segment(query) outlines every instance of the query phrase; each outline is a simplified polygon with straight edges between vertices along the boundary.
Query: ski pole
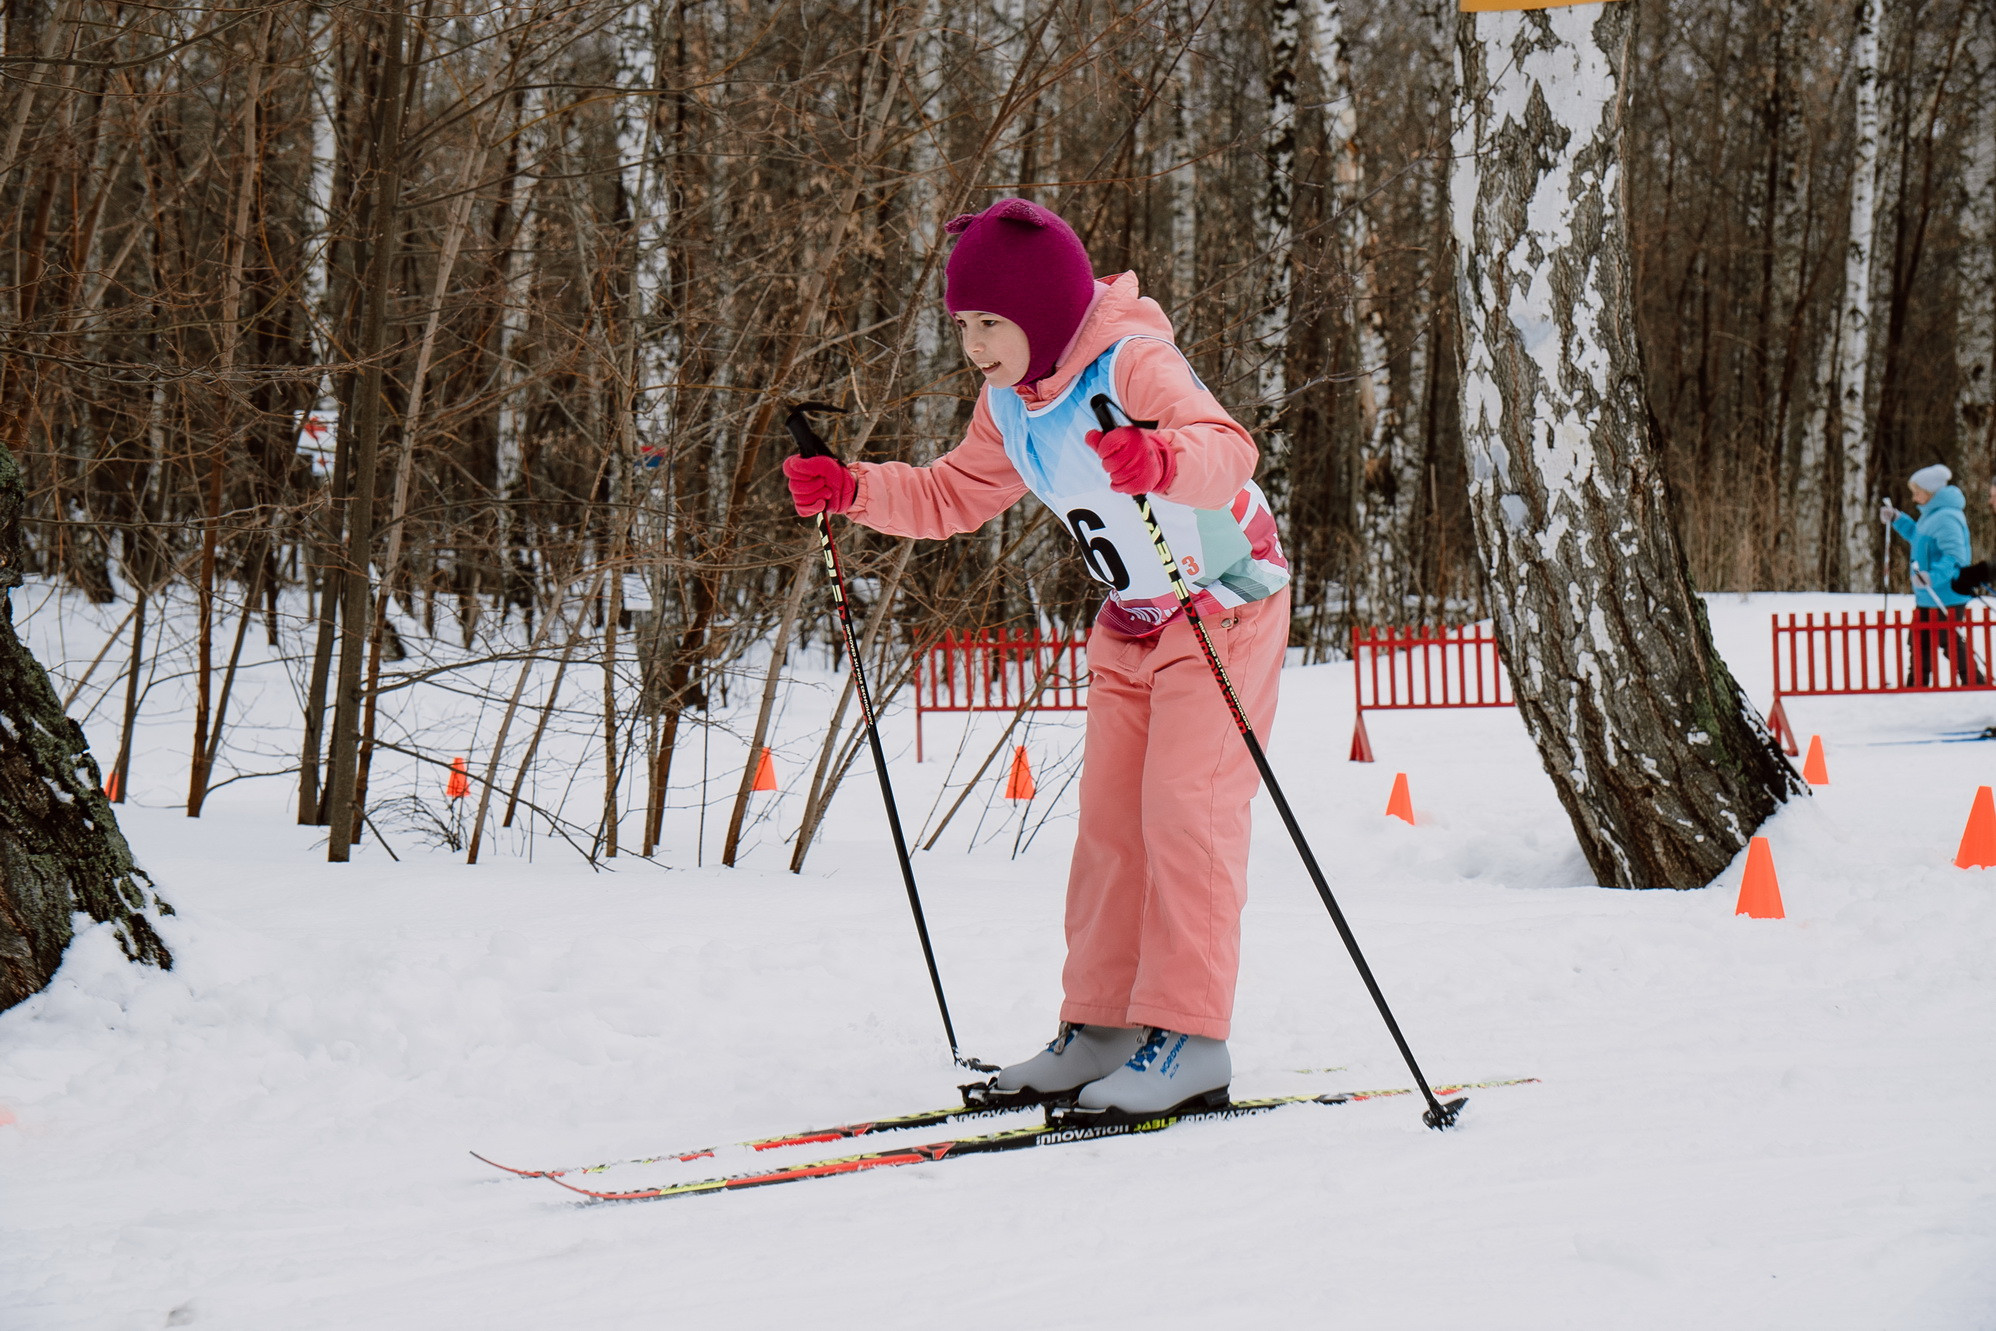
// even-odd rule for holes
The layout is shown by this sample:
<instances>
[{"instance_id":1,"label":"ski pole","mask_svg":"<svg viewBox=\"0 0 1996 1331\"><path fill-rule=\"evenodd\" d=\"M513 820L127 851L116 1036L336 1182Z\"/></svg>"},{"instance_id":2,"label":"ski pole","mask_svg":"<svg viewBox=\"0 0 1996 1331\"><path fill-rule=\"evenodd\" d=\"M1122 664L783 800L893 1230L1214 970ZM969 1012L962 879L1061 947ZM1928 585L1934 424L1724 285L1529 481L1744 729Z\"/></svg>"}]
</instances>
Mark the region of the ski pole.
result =
<instances>
[{"instance_id":1,"label":"ski pole","mask_svg":"<svg viewBox=\"0 0 1996 1331\"><path fill-rule=\"evenodd\" d=\"M1441 1102L1422 1073L1291 808L1193 602L1193 597L1145 493L1132 496L1176 597L1196 635L1235 724L1321 898L1362 979L1428 1106L1422 1118L1429 1127L1442 1130L1455 1123L1467 1097ZM1090 401L1104 434L1115 428L1107 394L1095 394ZM1156 422L1129 421L1138 429L1156 428Z\"/></svg>"},{"instance_id":2,"label":"ski pole","mask_svg":"<svg viewBox=\"0 0 1996 1331\"><path fill-rule=\"evenodd\" d=\"M998 1072L999 1067L961 1054L942 983L888 771L850 607L844 575L828 516L822 509L815 516L819 542L878 779L885 810L914 922L954 1063L976 1072ZM833 456L832 451L809 422L808 414L815 411L842 413L847 409L819 402L808 402L791 407L785 423L802 457Z\"/></svg>"},{"instance_id":3,"label":"ski pole","mask_svg":"<svg viewBox=\"0 0 1996 1331\"><path fill-rule=\"evenodd\" d=\"M1881 626L1889 612L1890 542L1894 530L1889 523L1881 523L1882 530L1881 539L1880 583L1881 591ZM1890 495L1881 495L1881 508L1891 505Z\"/></svg>"}]
</instances>

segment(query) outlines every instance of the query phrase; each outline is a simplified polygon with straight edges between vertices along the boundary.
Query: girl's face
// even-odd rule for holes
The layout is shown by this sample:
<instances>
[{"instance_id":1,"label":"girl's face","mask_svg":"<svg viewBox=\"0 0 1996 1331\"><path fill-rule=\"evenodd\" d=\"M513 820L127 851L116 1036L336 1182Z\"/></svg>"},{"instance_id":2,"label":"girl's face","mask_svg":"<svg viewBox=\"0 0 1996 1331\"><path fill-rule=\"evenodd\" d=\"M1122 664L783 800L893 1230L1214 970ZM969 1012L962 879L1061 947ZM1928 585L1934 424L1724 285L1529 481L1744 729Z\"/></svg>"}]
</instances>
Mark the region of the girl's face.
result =
<instances>
[{"instance_id":1,"label":"girl's face","mask_svg":"<svg viewBox=\"0 0 1996 1331\"><path fill-rule=\"evenodd\" d=\"M951 317L958 327L965 356L983 373L987 384L995 388L1010 388L1020 383L1030 365L1030 347L1024 330L1014 322L999 315L980 311L958 311Z\"/></svg>"}]
</instances>

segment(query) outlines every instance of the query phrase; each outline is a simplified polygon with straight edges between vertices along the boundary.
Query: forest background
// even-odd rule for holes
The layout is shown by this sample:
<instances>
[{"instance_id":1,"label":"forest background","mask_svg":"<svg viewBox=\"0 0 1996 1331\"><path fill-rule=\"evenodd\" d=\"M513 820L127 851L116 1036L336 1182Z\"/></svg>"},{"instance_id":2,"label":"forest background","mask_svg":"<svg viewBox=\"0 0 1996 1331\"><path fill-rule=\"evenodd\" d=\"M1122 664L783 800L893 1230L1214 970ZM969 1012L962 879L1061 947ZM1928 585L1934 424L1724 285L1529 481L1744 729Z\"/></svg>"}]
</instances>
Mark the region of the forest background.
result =
<instances>
[{"instance_id":1,"label":"forest background","mask_svg":"<svg viewBox=\"0 0 1996 1331\"><path fill-rule=\"evenodd\" d=\"M574 665L564 716L600 729L606 812L589 853L616 853L620 798L642 807L642 853L652 852L678 749L721 708L765 683L766 656L825 647L836 633L814 585L815 540L776 478L784 404L815 397L850 407L837 444L848 456L926 461L954 444L975 394L939 304L946 219L1016 193L1068 216L1105 274L1133 268L1171 315L1196 369L1262 442L1262 471L1297 577L1295 642L1314 661L1337 655L1350 625L1476 619L1483 604L1461 469L1449 191L1456 12L1441 0L1158 0L1154 3L403 3L190 8L25 0L7 6L0 98L0 440L23 469L28 568L128 610L107 675L122 667L122 750L109 765L120 797L156 657L179 652L195 698L187 809L197 814L224 753L230 683L253 617L288 654L301 706L297 815L359 838L380 707L413 681L462 684L513 715L532 664L558 664L552 691L526 699L515 749ZM1624 165L1647 384L1693 581L1701 590L1881 588L1889 574L1873 509L1912 467L1943 460L1974 496L1996 455L1996 15L1976 0L1627 0L1638 12ZM853 532L848 550L885 693L945 629L1083 627L1096 598L1058 525L1024 505L979 533L925 549ZM845 712L822 741L797 855L859 745ZM411 632L458 647L402 667ZM1972 503L1979 553L1993 533Z\"/></svg>"}]
</instances>

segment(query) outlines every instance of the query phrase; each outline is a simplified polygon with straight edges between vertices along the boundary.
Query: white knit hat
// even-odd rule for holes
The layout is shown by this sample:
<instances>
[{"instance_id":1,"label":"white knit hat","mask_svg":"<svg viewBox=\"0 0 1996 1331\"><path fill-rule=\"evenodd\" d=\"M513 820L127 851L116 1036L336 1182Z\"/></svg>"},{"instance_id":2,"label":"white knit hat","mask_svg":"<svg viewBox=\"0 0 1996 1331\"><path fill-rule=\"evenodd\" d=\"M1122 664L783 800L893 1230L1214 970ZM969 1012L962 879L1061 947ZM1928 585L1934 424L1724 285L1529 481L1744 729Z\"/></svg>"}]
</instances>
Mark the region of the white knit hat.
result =
<instances>
[{"instance_id":1,"label":"white knit hat","mask_svg":"<svg viewBox=\"0 0 1996 1331\"><path fill-rule=\"evenodd\" d=\"M1952 472L1946 465L1936 463L1915 471L1909 479L1911 485L1929 493L1936 493L1950 483Z\"/></svg>"}]
</instances>

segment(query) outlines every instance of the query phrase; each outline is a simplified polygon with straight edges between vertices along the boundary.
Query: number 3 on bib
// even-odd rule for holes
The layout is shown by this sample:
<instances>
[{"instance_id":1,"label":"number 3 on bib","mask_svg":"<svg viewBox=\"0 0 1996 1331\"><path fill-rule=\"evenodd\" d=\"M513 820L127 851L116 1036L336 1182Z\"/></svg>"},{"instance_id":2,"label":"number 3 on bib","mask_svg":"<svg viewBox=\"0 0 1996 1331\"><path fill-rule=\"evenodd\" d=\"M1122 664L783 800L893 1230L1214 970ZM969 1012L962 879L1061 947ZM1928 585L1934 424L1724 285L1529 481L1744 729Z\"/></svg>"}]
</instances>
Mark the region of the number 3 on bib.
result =
<instances>
[{"instance_id":1,"label":"number 3 on bib","mask_svg":"<svg viewBox=\"0 0 1996 1331\"><path fill-rule=\"evenodd\" d=\"M1127 589L1130 584L1129 574L1114 543L1097 534L1106 530L1106 525L1098 514L1091 509L1075 508L1067 514L1068 523L1079 545L1090 577L1119 591Z\"/></svg>"}]
</instances>

